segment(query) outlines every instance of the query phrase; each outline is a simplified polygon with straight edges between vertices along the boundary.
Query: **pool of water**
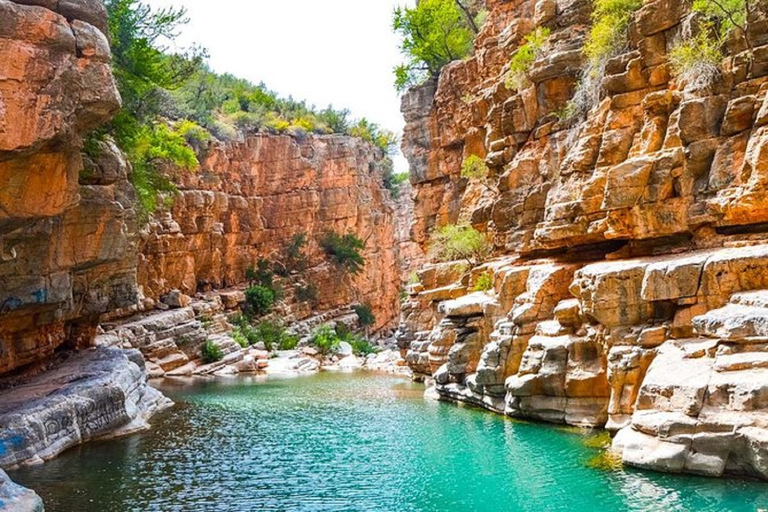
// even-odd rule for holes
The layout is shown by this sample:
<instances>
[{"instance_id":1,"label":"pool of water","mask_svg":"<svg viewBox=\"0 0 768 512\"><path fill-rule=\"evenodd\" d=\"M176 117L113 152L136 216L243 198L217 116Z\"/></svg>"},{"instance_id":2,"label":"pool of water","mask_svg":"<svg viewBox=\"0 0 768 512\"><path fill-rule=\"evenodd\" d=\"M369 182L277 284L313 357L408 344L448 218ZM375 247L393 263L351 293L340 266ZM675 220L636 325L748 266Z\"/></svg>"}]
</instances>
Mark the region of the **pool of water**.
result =
<instances>
[{"instance_id":1,"label":"pool of water","mask_svg":"<svg viewBox=\"0 0 768 512\"><path fill-rule=\"evenodd\" d=\"M586 433L542 425L519 422L483 411L422 399L423 387L399 378L365 373L347 374L324 373L316 376L288 379L243 378L182 384L165 383L162 388L178 405L154 419L153 430L119 440L88 444L72 450L42 466L11 472L11 477L42 495L48 512L239 511L263 510L298 511L593 511L597 510L688 511L755 511L768 508L768 484L744 480L721 480L624 470L601 470L588 463L599 453Z\"/></svg>"}]
</instances>

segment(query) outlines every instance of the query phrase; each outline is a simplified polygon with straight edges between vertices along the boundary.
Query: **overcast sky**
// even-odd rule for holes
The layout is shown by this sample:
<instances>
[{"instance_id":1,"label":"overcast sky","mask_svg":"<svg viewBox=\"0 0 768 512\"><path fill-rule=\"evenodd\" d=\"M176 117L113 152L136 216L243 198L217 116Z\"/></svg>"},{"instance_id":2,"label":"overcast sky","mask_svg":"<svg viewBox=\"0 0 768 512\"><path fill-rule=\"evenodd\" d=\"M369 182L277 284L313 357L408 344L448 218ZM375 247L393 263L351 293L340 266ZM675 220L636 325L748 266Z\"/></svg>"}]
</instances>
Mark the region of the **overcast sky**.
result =
<instances>
[{"instance_id":1,"label":"overcast sky","mask_svg":"<svg viewBox=\"0 0 768 512\"><path fill-rule=\"evenodd\" d=\"M391 15L395 6L413 2L400 0L144 0L153 7L182 6L187 8L190 23L184 28L178 41L183 47L195 42L209 50L209 64L218 73L228 72L256 83L262 82L282 96L291 96L322 108L332 103L335 108L348 108L354 117L364 117L401 135L404 122L399 111L400 99L394 88L392 69L400 60L398 41L391 28ZM396 169L403 172L408 169L405 160L398 155Z\"/></svg>"}]
</instances>

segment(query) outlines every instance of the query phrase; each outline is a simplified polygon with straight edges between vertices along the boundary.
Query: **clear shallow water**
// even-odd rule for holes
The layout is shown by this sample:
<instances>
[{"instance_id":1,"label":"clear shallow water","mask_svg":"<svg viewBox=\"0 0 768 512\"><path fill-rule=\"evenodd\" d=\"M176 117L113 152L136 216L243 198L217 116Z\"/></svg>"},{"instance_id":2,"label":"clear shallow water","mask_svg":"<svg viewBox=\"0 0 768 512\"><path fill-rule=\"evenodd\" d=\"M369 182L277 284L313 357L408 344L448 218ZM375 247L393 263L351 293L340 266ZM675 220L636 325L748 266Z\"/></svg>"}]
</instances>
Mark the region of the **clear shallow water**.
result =
<instances>
[{"instance_id":1,"label":"clear shallow water","mask_svg":"<svg viewBox=\"0 0 768 512\"><path fill-rule=\"evenodd\" d=\"M329 374L285 380L242 379L162 387L178 404L155 420L152 431L120 440L90 444L72 450L45 465L11 473L12 478L37 491L45 499L47 512L178 511L239 511L262 510L301 511L593 511L597 510L688 511L754 511L768 508L768 483L739 480L719 480L631 471L602 471L586 465L598 452L585 444L586 435L552 427L518 422L482 411L422 399L423 387L397 378L368 374Z\"/></svg>"}]
</instances>

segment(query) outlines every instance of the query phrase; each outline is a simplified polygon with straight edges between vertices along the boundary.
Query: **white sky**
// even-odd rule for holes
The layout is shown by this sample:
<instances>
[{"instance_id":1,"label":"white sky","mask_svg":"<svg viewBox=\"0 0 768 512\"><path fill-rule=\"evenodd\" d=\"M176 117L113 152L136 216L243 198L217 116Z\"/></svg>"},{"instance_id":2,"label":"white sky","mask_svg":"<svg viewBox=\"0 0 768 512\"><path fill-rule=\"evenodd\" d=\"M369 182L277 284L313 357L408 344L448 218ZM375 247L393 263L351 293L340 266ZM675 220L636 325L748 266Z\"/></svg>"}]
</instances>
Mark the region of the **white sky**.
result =
<instances>
[{"instance_id":1,"label":"white sky","mask_svg":"<svg viewBox=\"0 0 768 512\"><path fill-rule=\"evenodd\" d=\"M182 47L195 42L210 51L209 65L218 73L228 72L256 83L264 82L267 87L283 96L291 95L297 100L304 100L321 108L331 104L337 109L348 108L354 118L365 117L387 129L402 135L404 122L399 110L400 101L393 85L394 80L392 70L400 61L397 37L391 29L392 12L395 6L413 2L400 0L144 0L153 7L182 6L187 8L190 23L184 27L178 42ZM394 163L398 172L408 171L405 160L399 153Z\"/></svg>"}]
</instances>

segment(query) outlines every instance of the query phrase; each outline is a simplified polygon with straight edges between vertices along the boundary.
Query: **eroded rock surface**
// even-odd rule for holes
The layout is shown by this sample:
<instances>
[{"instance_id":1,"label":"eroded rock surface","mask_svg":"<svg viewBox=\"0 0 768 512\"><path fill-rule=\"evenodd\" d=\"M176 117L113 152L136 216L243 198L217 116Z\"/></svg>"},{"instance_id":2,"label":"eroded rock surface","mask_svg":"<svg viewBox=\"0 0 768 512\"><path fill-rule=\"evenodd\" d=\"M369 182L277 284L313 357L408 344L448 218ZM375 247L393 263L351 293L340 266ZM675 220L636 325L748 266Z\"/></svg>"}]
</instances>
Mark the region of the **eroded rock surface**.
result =
<instances>
[{"instance_id":1,"label":"eroded rock surface","mask_svg":"<svg viewBox=\"0 0 768 512\"><path fill-rule=\"evenodd\" d=\"M115 148L106 145L99 159L83 161L81 151L83 134L107 120L119 106L119 96L111 73L109 46L105 35L106 13L101 2L16 2L1 0L0 5L0 175L0 369L0 374L49 356L61 345L79 348L89 344L102 313L136 303L136 234L132 196L125 163Z\"/></svg>"},{"instance_id":2,"label":"eroded rock surface","mask_svg":"<svg viewBox=\"0 0 768 512\"><path fill-rule=\"evenodd\" d=\"M156 300L175 288L188 295L202 291L246 284L246 270L261 258L285 262L285 248L295 234L305 234L307 238L308 269L301 274L302 285L312 284L318 291L316 304L295 303L288 314L300 321L316 311L330 310L356 301L370 303L377 320L374 329L391 325L399 311L399 265L393 204L382 184L383 163L381 151L360 140L344 136L308 136L302 140L289 136L255 135L238 142L216 143L204 151L199 171L178 173L174 178L180 190L170 211L158 215L142 238L138 270L139 282L146 296ZM334 231L342 235L350 232L365 241L365 266L360 274L352 277L330 264L318 243L326 231ZM288 302L294 294L294 282L285 288Z\"/></svg>"},{"instance_id":3,"label":"eroded rock surface","mask_svg":"<svg viewBox=\"0 0 768 512\"><path fill-rule=\"evenodd\" d=\"M149 427L148 419L158 411L170 406L171 402L158 391L147 384L143 358L138 351L112 348L91 348L72 356L52 370L41 374L20 386L4 391L0 409L0 467L7 468L38 463L51 459L68 448L93 439L126 435Z\"/></svg>"},{"instance_id":4,"label":"eroded rock surface","mask_svg":"<svg viewBox=\"0 0 768 512\"><path fill-rule=\"evenodd\" d=\"M476 269L451 272L457 263L424 267L403 306L398 341L416 378L431 379L440 398L470 402L512 416L572 425L605 427L616 433L615 446L627 464L660 470L715 475L738 473L766 478L766 403L761 389L768 385L763 346L767 338L768 234L765 225L768 82L768 33L765 18L752 19L755 65L748 77L743 46L730 41L721 76L707 89L694 89L670 76L668 51L693 22L686 3L649 0L635 13L629 26L626 49L606 63L602 98L583 116L565 120L564 109L575 93L585 62L582 52L592 7L590 1L488 1L489 17L475 42L473 57L444 67L438 82L426 84L404 95L402 108L406 121L404 147L415 192L414 239L424 245L432 228L465 220L490 236L498 259ZM505 83L510 57L538 25L552 30L546 46L527 72L527 84L513 91ZM462 161L473 155L486 159L492 187L461 177ZM472 293L477 275L492 273L494 289Z\"/></svg>"},{"instance_id":5,"label":"eroded rock surface","mask_svg":"<svg viewBox=\"0 0 768 512\"><path fill-rule=\"evenodd\" d=\"M5 512L43 512L44 508L41 498L33 491L18 485L11 481L5 472L0 469L0 511Z\"/></svg>"}]
</instances>

